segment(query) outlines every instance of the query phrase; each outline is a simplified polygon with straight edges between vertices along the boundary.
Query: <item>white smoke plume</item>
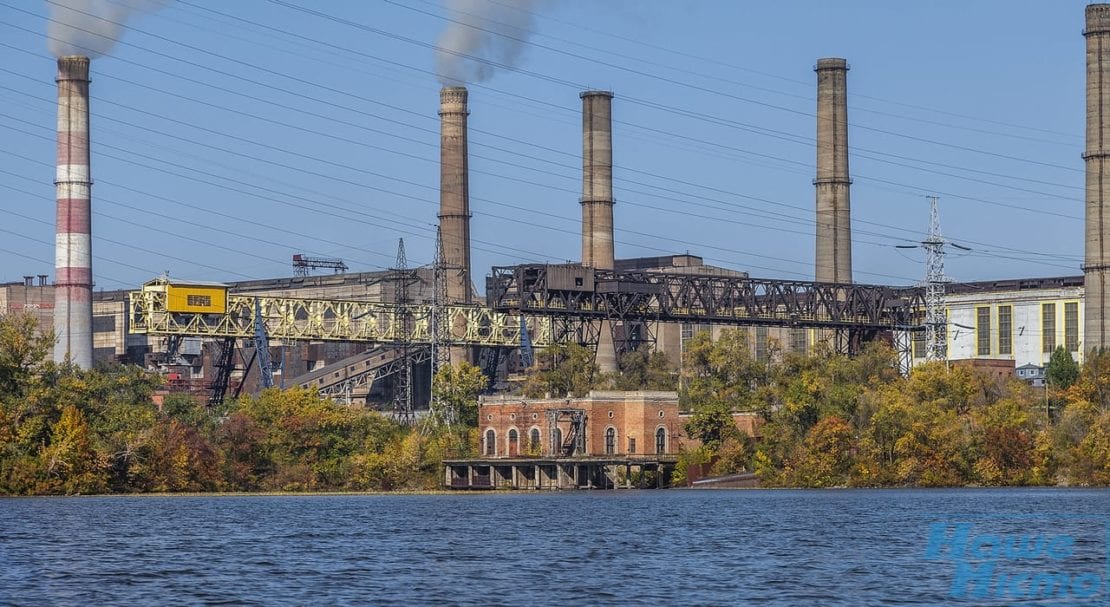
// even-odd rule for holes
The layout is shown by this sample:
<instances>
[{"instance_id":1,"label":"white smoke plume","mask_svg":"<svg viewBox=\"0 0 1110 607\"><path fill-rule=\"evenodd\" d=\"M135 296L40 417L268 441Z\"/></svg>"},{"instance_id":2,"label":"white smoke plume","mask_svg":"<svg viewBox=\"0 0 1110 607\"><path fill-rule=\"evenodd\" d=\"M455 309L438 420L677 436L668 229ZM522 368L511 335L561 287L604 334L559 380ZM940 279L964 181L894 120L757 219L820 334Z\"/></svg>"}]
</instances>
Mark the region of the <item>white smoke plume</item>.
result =
<instances>
[{"instance_id":1,"label":"white smoke plume","mask_svg":"<svg viewBox=\"0 0 1110 607\"><path fill-rule=\"evenodd\" d=\"M526 48L527 39L534 30L535 12L548 2L544 0L443 0L450 21L438 40L437 61L437 74L442 85L454 85L486 81L500 68L517 66Z\"/></svg>"},{"instance_id":2,"label":"white smoke plume","mask_svg":"<svg viewBox=\"0 0 1110 607\"><path fill-rule=\"evenodd\" d=\"M170 0L47 0L50 11L50 20L48 24L48 48L55 57L70 55L84 55L93 58L108 53L120 37L127 21L137 15L159 9L168 4Z\"/></svg>"}]
</instances>

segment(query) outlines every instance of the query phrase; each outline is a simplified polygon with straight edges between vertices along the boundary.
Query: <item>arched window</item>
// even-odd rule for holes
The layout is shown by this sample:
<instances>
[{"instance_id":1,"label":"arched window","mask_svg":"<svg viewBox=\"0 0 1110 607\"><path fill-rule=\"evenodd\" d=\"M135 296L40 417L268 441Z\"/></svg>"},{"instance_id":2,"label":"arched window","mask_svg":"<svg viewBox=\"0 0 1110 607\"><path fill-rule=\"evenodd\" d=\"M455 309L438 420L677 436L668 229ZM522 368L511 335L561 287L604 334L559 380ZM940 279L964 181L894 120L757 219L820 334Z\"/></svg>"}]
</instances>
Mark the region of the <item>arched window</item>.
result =
<instances>
[{"instance_id":1,"label":"arched window","mask_svg":"<svg viewBox=\"0 0 1110 607\"><path fill-rule=\"evenodd\" d=\"M553 437L552 453L555 455L562 455L563 451L562 442L563 444L562 432L560 428L555 428L553 432Z\"/></svg>"},{"instance_id":2,"label":"arched window","mask_svg":"<svg viewBox=\"0 0 1110 607\"><path fill-rule=\"evenodd\" d=\"M656 447L656 454L666 454L666 432L665 428L661 427L657 429L655 437Z\"/></svg>"},{"instance_id":3,"label":"arched window","mask_svg":"<svg viewBox=\"0 0 1110 607\"><path fill-rule=\"evenodd\" d=\"M518 432L515 428L508 430L508 448L507 453L510 457L519 455L519 439Z\"/></svg>"},{"instance_id":4,"label":"arched window","mask_svg":"<svg viewBox=\"0 0 1110 607\"><path fill-rule=\"evenodd\" d=\"M493 429L489 429L486 433L485 448L486 446L486 456L492 456L496 455L496 434Z\"/></svg>"},{"instance_id":5,"label":"arched window","mask_svg":"<svg viewBox=\"0 0 1110 607\"><path fill-rule=\"evenodd\" d=\"M616 441L616 429L610 426L605 433L605 455L612 455L615 453Z\"/></svg>"},{"instance_id":6,"label":"arched window","mask_svg":"<svg viewBox=\"0 0 1110 607\"><path fill-rule=\"evenodd\" d=\"M530 450L536 452L537 455L541 449L541 433L539 428L532 428L530 435L530 444L529 446Z\"/></svg>"}]
</instances>

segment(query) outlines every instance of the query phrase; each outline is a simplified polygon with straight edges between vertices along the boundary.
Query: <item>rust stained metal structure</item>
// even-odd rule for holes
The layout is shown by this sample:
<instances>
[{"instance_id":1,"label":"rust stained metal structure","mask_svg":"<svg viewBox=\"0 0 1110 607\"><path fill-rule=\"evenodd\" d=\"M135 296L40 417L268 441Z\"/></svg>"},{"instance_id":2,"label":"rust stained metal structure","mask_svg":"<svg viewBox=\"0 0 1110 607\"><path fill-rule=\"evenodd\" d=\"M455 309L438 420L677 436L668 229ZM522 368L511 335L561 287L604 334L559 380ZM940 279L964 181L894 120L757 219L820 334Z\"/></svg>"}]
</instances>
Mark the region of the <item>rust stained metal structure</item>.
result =
<instances>
[{"instance_id":1,"label":"rust stained metal structure","mask_svg":"<svg viewBox=\"0 0 1110 607\"><path fill-rule=\"evenodd\" d=\"M439 308L450 320L451 334L443 339L449 345L519 347L523 325L537 347L563 342L597 344L603 322L648 325L658 322L691 322L738 326L774 326L843 329L853 336L852 345L875 338L882 332L921 331L920 315L924 309L924 289L856 284L842 284L693 274L601 271L576 265L526 265L495 268L487 286L487 306L452 304ZM170 313L163 285L153 284L130 294L130 326L133 333L250 339L254 334L256 299L268 335L273 339L431 344L432 305L228 295L226 314Z\"/></svg>"},{"instance_id":2,"label":"rust stained metal structure","mask_svg":"<svg viewBox=\"0 0 1110 607\"><path fill-rule=\"evenodd\" d=\"M567 266L523 265L494 268L487 295L488 305L497 311L511 311L528 316L567 317L632 321L691 322L746 326L764 325L856 330L862 332L920 330L919 314L924 308L924 294L921 288L855 284L847 284L674 273L598 271Z\"/></svg>"}]
</instances>

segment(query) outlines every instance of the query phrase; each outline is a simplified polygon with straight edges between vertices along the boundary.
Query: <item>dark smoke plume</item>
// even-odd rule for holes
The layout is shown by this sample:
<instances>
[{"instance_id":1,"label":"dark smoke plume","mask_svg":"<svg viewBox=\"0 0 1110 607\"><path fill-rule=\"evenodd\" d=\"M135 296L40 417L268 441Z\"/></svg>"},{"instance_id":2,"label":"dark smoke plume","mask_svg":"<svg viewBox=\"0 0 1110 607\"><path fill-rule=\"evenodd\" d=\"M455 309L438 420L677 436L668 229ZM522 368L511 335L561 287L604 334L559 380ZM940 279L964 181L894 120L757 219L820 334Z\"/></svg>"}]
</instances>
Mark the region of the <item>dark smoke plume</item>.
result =
<instances>
[{"instance_id":1,"label":"dark smoke plume","mask_svg":"<svg viewBox=\"0 0 1110 607\"><path fill-rule=\"evenodd\" d=\"M535 12L548 2L544 0L444 0L447 16L452 20L439 38L437 56L437 74L442 84L457 85L488 80L501 67L515 67L521 59L528 39L534 29Z\"/></svg>"}]
</instances>

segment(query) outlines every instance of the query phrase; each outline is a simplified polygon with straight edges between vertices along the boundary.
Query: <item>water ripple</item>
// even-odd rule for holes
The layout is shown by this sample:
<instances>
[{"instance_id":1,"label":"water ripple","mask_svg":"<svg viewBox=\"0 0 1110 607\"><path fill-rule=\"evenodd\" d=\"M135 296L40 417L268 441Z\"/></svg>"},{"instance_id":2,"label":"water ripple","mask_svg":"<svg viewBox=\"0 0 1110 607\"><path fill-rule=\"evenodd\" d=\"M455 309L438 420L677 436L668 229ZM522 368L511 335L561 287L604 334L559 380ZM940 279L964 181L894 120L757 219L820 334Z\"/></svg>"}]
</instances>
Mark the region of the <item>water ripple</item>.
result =
<instances>
[{"instance_id":1,"label":"water ripple","mask_svg":"<svg viewBox=\"0 0 1110 607\"><path fill-rule=\"evenodd\" d=\"M1110 510L1110 492L1093 490L1016 490L874 491L735 491L601 492L424 496L139 497L0 499L0 605L54 605L363 605L367 604L540 605L566 603L620 605L921 605L960 604L949 596L953 564L923 559L931 522L972 519L985 530L1001 533L1072 533L1077 539L1072 567L1106 567L1106 528L1091 522ZM987 599L964 604L992 604Z\"/></svg>"}]
</instances>

